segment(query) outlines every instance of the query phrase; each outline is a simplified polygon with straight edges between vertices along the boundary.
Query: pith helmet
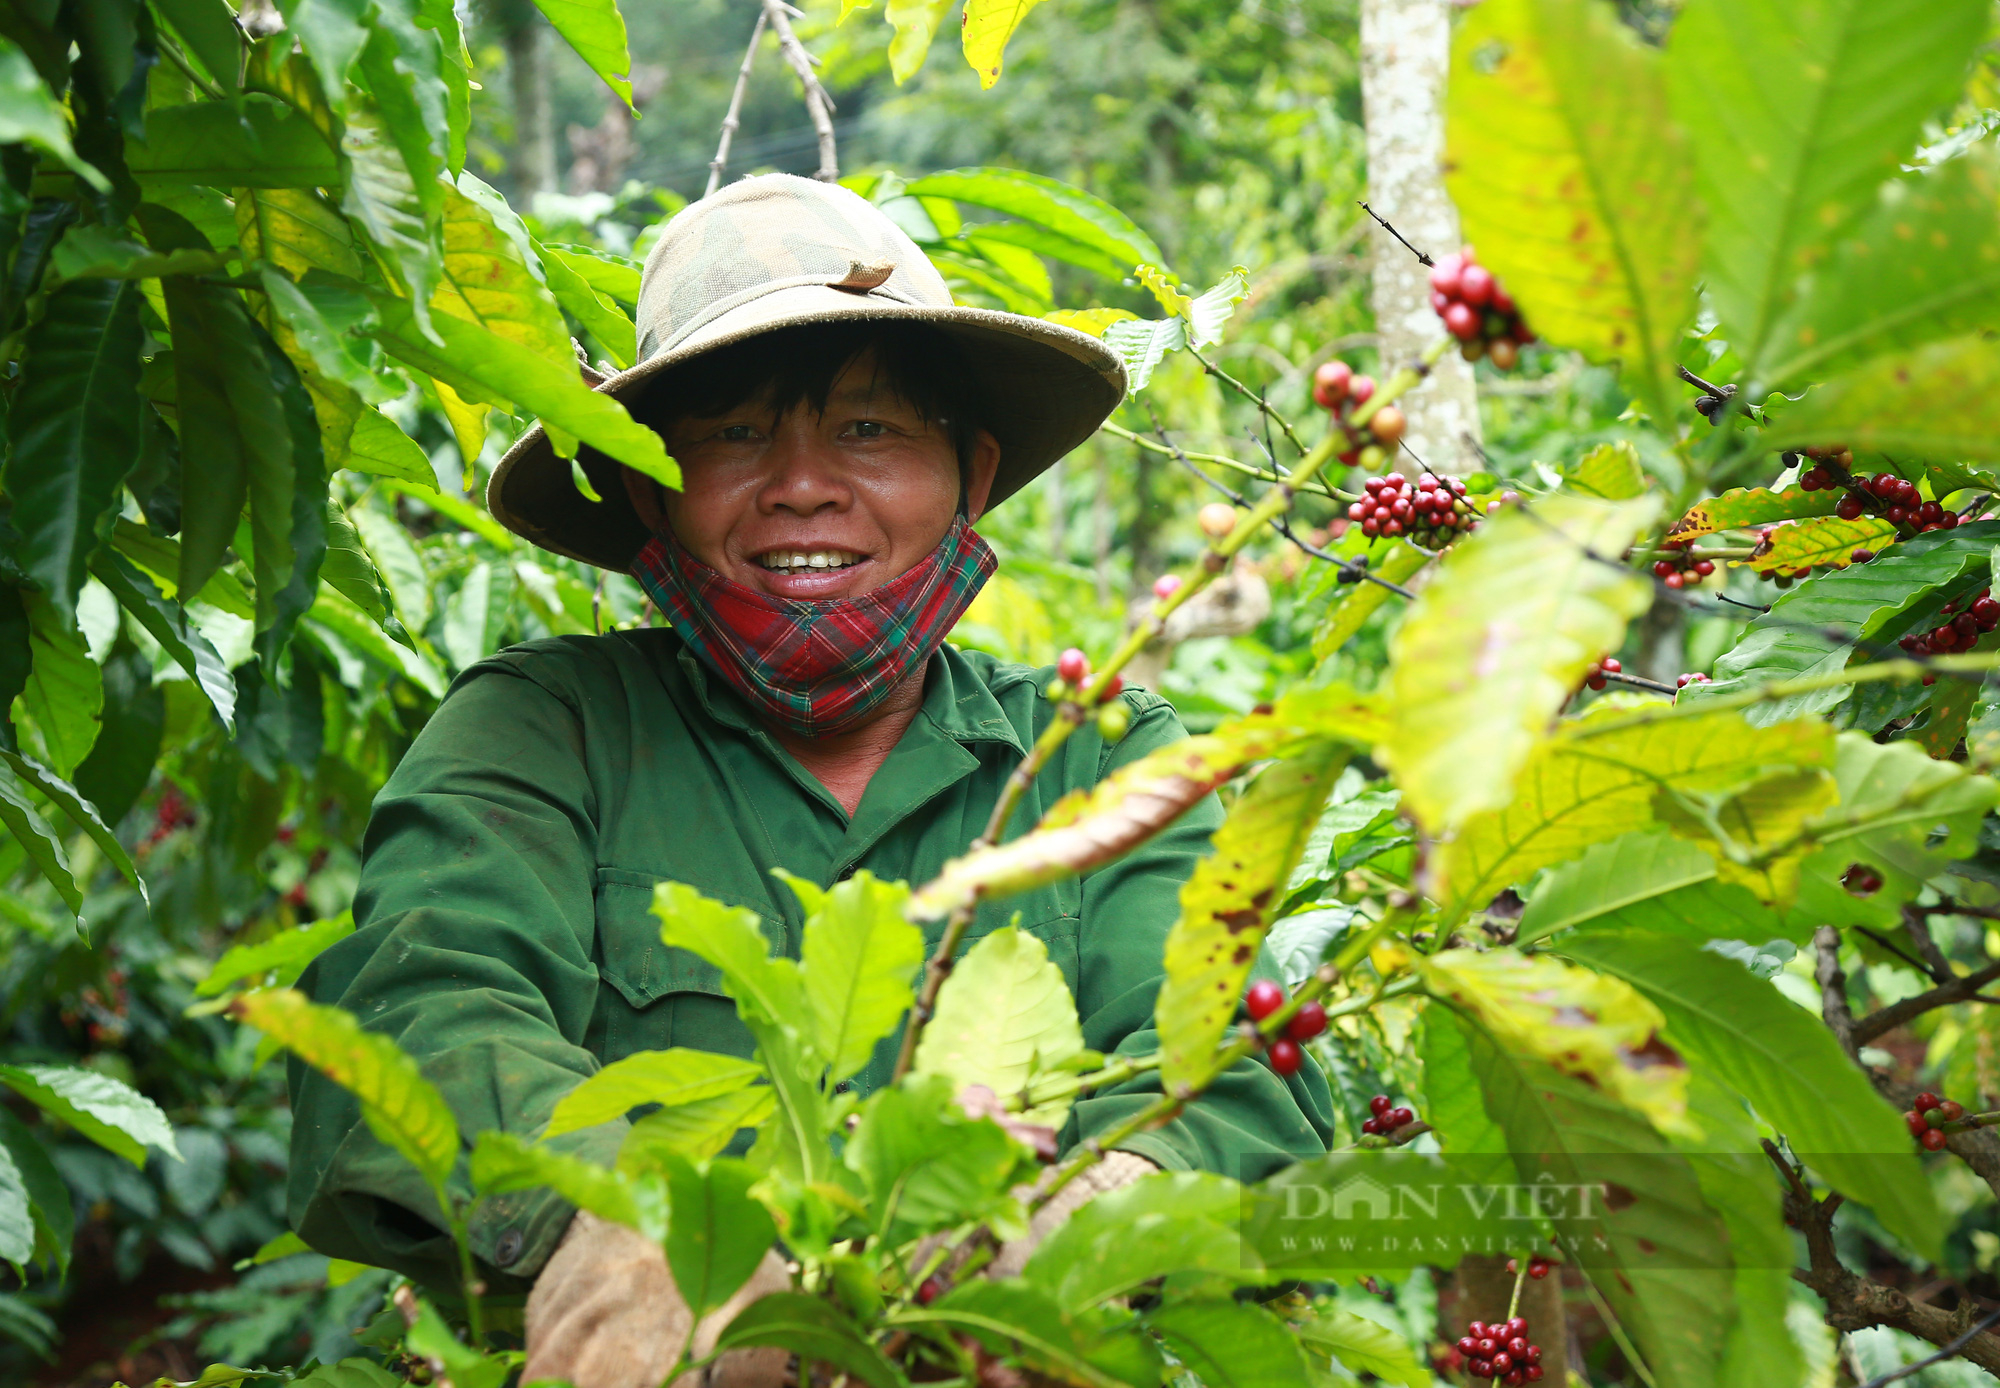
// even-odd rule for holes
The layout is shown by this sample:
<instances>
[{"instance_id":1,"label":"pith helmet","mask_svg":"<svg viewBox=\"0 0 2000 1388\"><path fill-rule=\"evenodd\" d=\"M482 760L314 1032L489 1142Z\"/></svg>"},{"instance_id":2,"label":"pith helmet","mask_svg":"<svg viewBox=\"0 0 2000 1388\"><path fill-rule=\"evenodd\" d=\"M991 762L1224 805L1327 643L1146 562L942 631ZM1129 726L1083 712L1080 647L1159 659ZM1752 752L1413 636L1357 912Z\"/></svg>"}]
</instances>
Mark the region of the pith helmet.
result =
<instances>
[{"instance_id":1,"label":"pith helmet","mask_svg":"<svg viewBox=\"0 0 2000 1388\"><path fill-rule=\"evenodd\" d=\"M630 405L648 380L709 351L782 327L857 320L914 320L948 332L977 374L1001 457L989 505L1004 500L1092 434L1123 398L1126 378L1120 358L1096 338L1037 318L955 305L943 279L916 244L878 209L849 189L787 174L748 177L684 209L669 221L644 266L637 312L638 362L596 387ZM609 569L626 570L648 536L625 496L617 462L586 446L578 456L602 502L584 498L538 423L509 450L491 477L486 500L495 519L541 547Z\"/></svg>"}]
</instances>

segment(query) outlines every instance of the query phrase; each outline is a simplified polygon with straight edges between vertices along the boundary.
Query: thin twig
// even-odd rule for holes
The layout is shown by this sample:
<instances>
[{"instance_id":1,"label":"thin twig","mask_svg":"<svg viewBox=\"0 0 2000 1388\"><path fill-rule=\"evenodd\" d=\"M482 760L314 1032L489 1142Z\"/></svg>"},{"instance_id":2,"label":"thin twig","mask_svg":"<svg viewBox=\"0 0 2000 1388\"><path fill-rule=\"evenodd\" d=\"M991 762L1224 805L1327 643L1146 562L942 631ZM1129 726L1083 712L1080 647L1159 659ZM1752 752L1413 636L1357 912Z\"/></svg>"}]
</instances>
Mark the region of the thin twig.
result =
<instances>
[{"instance_id":1,"label":"thin twig","mask_svg":"<svg viewBox=\"0 0 2000 1388\"><path fill-rule=\"evenodd\" d=\"M1929 972L1928 966L1887 938L1865 927L1854 926L1860 933L1921 971Z\"/></svg>"},{"instance_id":2,"label":"thin twig","mask_svg":"<svg viewBox=\"0 0 2000 1388\"><path fill-rule=\"evenodd\" d=\"M736 83L722 125L716 156L709 166L710 171L704 197L712 195L718 190L726 167L734 134L738 128L740 112L760 41L768 21L767 13L761 8L737 76Z\"/></svg>"},{"instance_id":3,"label":"thin twig","mask_svg":"<svg viewBox=\"0 0 2000 1388\"><path fill-rule=\"evenodd\" d=\"M1415 247L1385 219L1376 212L1364 200L1358 205L1393 237L1414 255L1419 262L1426 267L1433 267L1436 263L1431 257Z\"/></svg>"},{"instance_id":4,"label":"thin twig","mask_svg":"<svg viewBox=\"0 0 2000 1388\"><path fill-rule=\"evenodd\" d=\"M1669 695L1675 695L1680 692L1675 686L1637 676L1611 671L1600 671L1599 675L1606 680Z\"/></svg>"},{"instance_id":5,"label":"thin twig","mask_svg":"<svg viewBox=\"0 0 2000 1388\"><path fill-rule=\"evenodd\" d=\"M1839 961L1840 933L1831 926L1819 926L1813 936L1817 959L1815 976L1821 990L1822 1012L1826 1024L1849 1057L1855 1057L1859 1046L1866 1038L1859 1036L1846 994L1846 978Z\"/></svg>"},{"instance_id":6,"label":"thin twig","mask_svg":"<svg viewBox=\"0 0 2000 1388\"><path fill-rule=\"evenodd\" d=\"M1981 1334L1996 1324L2000 1324L2000 1311L1995 1311L1985 1317L1961 1335L1931 1355L1870 1380L1859 1388L1882 1388L1891 1383L1915 1374L1925 1368L1955 1356Z\"/></svg>"},{"instance_id":7,"label":"thin twig","mask_svg":"<svg viewBox=\"0 0 2000 1388\"><path fill-rule=\"evenodd\" d=\"M764 0L764 12L778 37L781 52L801 83L807 110L818 136L820 166L813 177L823 182L837 182L839 177L836 143L831 114L835 105L820 83L814 69L815 61L793 32L787 6L782 0Z\"/></svg>"},{"instance_id":8,"label":"thin twig","mask_svg":"<svg viewBox=\"0 0 2000 1388\"><path fill-rule=\"evenodd\" d=\"M1289 421L1271 406L1264 396L1210 361L1191 345L1186 350L1207 372L1255 404L1265 417L1276 424L1302 456L1311 451L1301 442Z\"/></svg>"},{"instance_id":9,"label":"thin twig","mask_svg":"<svg viewBox=\"0 0 2000 1388\"><path fill-rule=\"evenodd\" d=\"M1184 456L1196 462L1221 466L1258 481L1291 484L1298 492L1309 493L1345 503L1359 499L1357 495L1348 493L1317 480L1293 483L1291 477L1281 469L1264 469L1228 456L1182 449ZM1110 420L1100 426L1101 431L1155 453L1171 457L1174 450Z\"/></svg>"}]
</instances>

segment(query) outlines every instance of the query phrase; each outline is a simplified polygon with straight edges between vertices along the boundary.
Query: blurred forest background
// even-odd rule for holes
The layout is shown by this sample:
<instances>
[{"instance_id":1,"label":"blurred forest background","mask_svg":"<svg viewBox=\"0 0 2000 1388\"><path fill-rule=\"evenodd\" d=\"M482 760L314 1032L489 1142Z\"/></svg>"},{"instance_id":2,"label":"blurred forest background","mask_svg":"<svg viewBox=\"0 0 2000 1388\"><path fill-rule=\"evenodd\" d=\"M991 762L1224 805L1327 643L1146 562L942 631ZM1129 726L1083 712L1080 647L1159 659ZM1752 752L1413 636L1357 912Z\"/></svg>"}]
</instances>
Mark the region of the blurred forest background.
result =
<instances>
[{"instance_id":1,"label":"blurred forest background","mask_svg":"<svg viewBox=\"0 0 2000 1388\"><path fill-rule=\"evenodd\" d=\"M95 949L82 946L65 912L25 883L18 846L0 848L0 963L0 1035L10 1058L84 1064L137 1085L169 1112L184 1163L155 1156L143 1172L84 1140L58 1140L56 1165L78 1204L79 1230L69 1277L0 1294L0 1382L57 1385L192 1377L204 1363L275 1364L340 1358L379 1307L387 1277L302 1254L250 1267L247 1258L282 1231L287 1116L281 1066L260 1063L250 1031L186 1011L216 958L315 920L336 929L350 902L369 801L456 671L509 642L642 620L636 586L521 547L483 513L482 480L509 440L500 414L469 461L433 396L383 406L422 443L439 489L346 471L334 485L354 530L331 538L330 575L346 549L369 560L410 648L323 598L292 655L290 689L258 685L246 617L219 581L193 610L242 683L235 736L98 588L86 592L81 624L105 683L103 730L74 779L137 847L152 910L80 840L75 864ZM1130 214L1194 288L1244 265L1252 286L1211 359L1304 419L1312 368L1334 356L1376 368L1368 289L1372 256L1403 253L1368 220L1356 0L1068 0L1040 7L1009 46L1006 79L986 92L949 42L906 84L893 82L880 16L837 25L838 0L815 0L797 26L834 101L842 174L863 179L967 166L1011 166L1076 184ZM524 0L474 0L467 27L478 79L468 168L502 190L542 241L642 259L660 220L700 193L757 8L747 0L628 0L636 122ZM1196 552L1193 510L1214 495L1172 457L1103 434L982 525L1004 565L956 639L1040 665L1067 643L1107 650L1154 576ZM1311 622L1293 614L1332 582L1332 570L1272 538L1239 576L1233 629L1181 640L1148 673L1198 730L1314 667ZM1537 346L1505 380L1478 365L1483 446L1491 472L1519 478L1605 440L1630 439L1649 469L1672 468L1607 371ZM748 88L729 173L815 169L818 149L794 80L767 39ZM1184 352L1162 366L1149 406L1185 448L1257 457L1258 412L1216 386ZM1051 308L1147 307L1146 291L1055 265L1028 292ZM1734 633L1733 629L1645 631L1648 674L1700 668ZM1436 1334L1423 1278L1392 1300L1351 1292L1419 1345ZM1373 685L1388 608L1335 662L1342 677ZM1394 1053L1362 1053L1337 1081L1357 1093L1394 1088ZM1323 543L1332 512L1306 497L1301 517ZM953 286L967 301L1007 304L961 277ZM1122 423L1150 436L1155 420L1141 404ZM1627 13L1643 31L1662 17L1644 4Z\"/></svg>"}]
</instances>

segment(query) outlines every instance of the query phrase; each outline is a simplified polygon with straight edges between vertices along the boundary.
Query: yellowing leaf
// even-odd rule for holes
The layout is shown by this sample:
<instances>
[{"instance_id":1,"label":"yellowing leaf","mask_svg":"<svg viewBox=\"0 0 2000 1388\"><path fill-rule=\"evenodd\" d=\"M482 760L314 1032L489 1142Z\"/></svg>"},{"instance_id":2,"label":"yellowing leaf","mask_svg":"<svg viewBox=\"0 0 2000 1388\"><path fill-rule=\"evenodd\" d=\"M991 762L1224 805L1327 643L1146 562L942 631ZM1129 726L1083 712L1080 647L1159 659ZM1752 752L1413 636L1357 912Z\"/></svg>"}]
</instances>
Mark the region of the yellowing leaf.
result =
<instances>
[{"instance_id":1,"label":"yellowing leaf","mask_svg":"<svg viewBox=\"0 0 2000 1388\"><path fill-rule=\"evenodd\" d=\"M1851 521L1835 516L1822 516L1776 527L1769 537L1770 549L1746 561L1731 561L1731 567L1749 567L1758 572L1788 572L1825 565L1847 566L1857 548L1877 553L1896 542L1898 532L1886 519L1865 515Z\"/></svg>"},{"instance_id":2,"label":"yellowing leaf","mask_svg":"<svg viewBox=\"0 0 2000 1388\"><path fill-rule=\"evenodd\" d=\"M666 1050L636 1052L608 1065L578 1085L556 1103L544 1135L545 1139L622 1117L631 1109L649 1104L672 1108L735 1093L759 1078L764 1071L756 1062L717 1053L678 1047Z\"/></svg>"},{"instance_id":3,"label":"yellowing leaf","mask_svg":"<svg viewBox=\"0 0 2000 1388\"><path fill-rule=\"evenodd\" d=\"M1598 445L1563 473L1566 484L1577 493L1614 501L1631 499L1643 495L1647 486L1646 476L1640 466L1636 448L1628 440L1619 440Z\"/></svg>"},{"instance_id":4,"label":"yellowing leaf","mask_svg":"<svg viewBox=\"0 0 2000 1388\"><path fill-rule=\"evenodd\" d=\"M1009 925L987 934L959 961L938 992L936 1013L919 1040L914 1069L917 1074L948 1076L955 1092L982 1083L1001 1096L1018 1093L1032 1076L1057 1068L1084 1049L1075 1006L1062 976L1039 939ZM1025 1122L1061 1128L1071 1103L1067 1096L1022 1114Z\"/></svg>"},{"instance_id":5,"label":"yellowing leaf","mask_svg":"<svg viewBox=\"0 0 2000 1388\"><path fill-rule=\"evenodd\" d=\"M978 73L982 88L990 88L1001 75L1006 44L1027 13L1038 4L1040 0L967 0L964 13L962 43L964 55L969 65Z\"/></svg>"},{"instance_id":6,"label":"yellowing leaf","mask_svg":"<svg viewBox=\"0 0 2000 1388\"><path fill-rule=\"evenodd\" d=\"M699 1161L709 1160L727 1147L741 1129L759 1127L775 1110L775 1089L760 1085L660 1110L636 1122L619 1150L619 1168L630 1173L661 1165L664 1153Z\"/></svg>"},{"instance_id":7,"label":"yellowing leaf","mask_svg":"<svg viewBox=\"0 0 2000 1388\"><path fill-rule=\"evenodd\" d=\"M1452 550L1417 599L1391 643L1390 687L1397 732L1388 746L1407 809L1433 833L1461 823L1471 814L1506 804L1515 774L1592 662L1621 645L1626 622L1651 602L1652 586L1617 561L1657 511L1652 499L1613 503L1556 495L1534 503L1534 515L1503 509Z\"/></svg>"},{"instance_id":8,"label":"yellowing leaf","mask_svg":"<svg viewBox=\"0 0 2000 1388\"><path fill-rule=\"evenodd\" d=\"M899 86L922 67L935 32L955 0L887 0L884 17L896 34L888 49L893 79Z\"/></svg>"},{"instance_id":9,"label":"yellowing leaf","mask_svg":"<svg viewBox=\"0 0 2000 1388\"><path fill-rule=\"evenodd\" d=\"M1109 308L1094 308L1079 310L1059 310L1044 315L1045 320L1083 332L1095 337L1102 337L1106 328L1115 322L1138 317L1128 310Z\"/></svg>"},{"instance_id":10,"label":"yellowing leaf","mask_svg":"<svg viewBox=\"0 0 2000 1388\"><path fill-rule=\"evenodd\" d=\"M1165 977L1156 1002L1156 1022L1162 1053L1161 1078L1170 1091L1182 1083L1199 1084L1206 1079L1218 1044L1229 1025L1273 914L1349 752L1339 744L1321 743L1260 773L1214 836L1214 853L1200 861L1180 893L1181 913L1165 944Z\"/></svg>"},{"instance_id":11,"label":"yellowing leaf","mask_svg":"<svg viewBox=\"0 0 2000 1388\"><path fill-rule=\"evenodd\" d=\"M1667 531L1671 539L1692 539L1730 529L1765 525L1777 521L1833 514L1843 491L1808 491L1795 487L1780 493L1757 487L1733 489L1696 504Z\"/></svg>"},{"instance_id":12,"label":"yellowing leaf","mask_svg":"<svg viewBox=\"0 0 2000 1388\"><path fill-rule=\"evenodd\" d=\"M1664 791L1655 802L1656 814L1678 835L1699 844L1715 858L1718 880L1748 887L1764 904L1783 909L1797 893L1801 860L1812 844L1801 839L1810 820L1838 800L1838 788L1826 770L1815 767L1779 772L1723 796L1709 796L1694 790Z\"/></svg>"},{"instance_id":13,"label":"yellowing leaf","mask_svg":"<svg viewBox=\"0 0 2000 1388\"><path fill-rule=\"evenodd\" d=\"M1595 1085L1641 1113L1665 1132L1686 1131L1686 1067L1657 1036L1665 1022L1657 1007L1621 980L1574 967L1547 955L1525 955L1509 950L1453 949L1419 960L1418 971L1428 990L1475 1018L1504 1049L1528 1056Z\"/></svg>"},{"instance_id":14,"label":"yellowing leaf","mask_svg":"<svg viewBox=\"0 0 2000 1388\"><path fill-rule=\"evenodd\" d=\"M1179 290L1177 278L1156 266L1149 264L1139 264L1133 272L1134 276L1151 292L1164 311L1171 316L1183 316L1194 302L1194 298Z\"/></svg>"}]
</instances>

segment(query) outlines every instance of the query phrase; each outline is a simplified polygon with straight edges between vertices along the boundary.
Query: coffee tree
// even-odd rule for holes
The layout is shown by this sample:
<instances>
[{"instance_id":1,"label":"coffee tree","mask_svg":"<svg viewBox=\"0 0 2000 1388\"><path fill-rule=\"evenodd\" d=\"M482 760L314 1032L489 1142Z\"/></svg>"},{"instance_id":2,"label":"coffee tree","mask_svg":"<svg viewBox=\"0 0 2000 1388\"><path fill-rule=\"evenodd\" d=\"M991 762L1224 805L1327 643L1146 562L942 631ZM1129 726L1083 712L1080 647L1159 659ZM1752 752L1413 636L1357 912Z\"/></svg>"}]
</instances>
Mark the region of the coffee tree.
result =
<instances>
[{"instance_id":1,"label":"coffee tree","mask_svg":"<svg viewBox=\"0 0 2000 1388\"><path fill-rule=\"evenodd\" d=\"M1079 190L1011 169L850 179L911 229L966 296L1098 331L1127 358L1136 406L1106 432L1215 478L1196 562L1160 581L1122 640L1063 657L1044 730L980 837L932 883L788 881L809 919L800 960L774 958L750 914L668 882L655 892L663 941L714 964L758 1043L752 1059L676 1050L630 1056L578 1086L542 1133L467 1133L407 1056L287 985L339 936L357 826L321 812L333 786L377 783L446 683L502 639L642 620L630 585L520 550L474 504L438 487L425 441L468 459L533 415L559 440L672 481L660 440L586 382L632 359L636 265L599 247L545 238L463 168L470 62L448 7L293 8L266 33L218 5L165 0L8 14L2 330L11 365L0 630L0 802L22 914L86 919L96 900L202 909L199 872L161 886L141 864L190 814L173 778L242 761L313 766L285 794L235 811L282 845L284 910L323 918L232 949L207 976L190 1022L226 1049L228 1016L353 1090L372 1129L424 1175L458 1240L478 1200L536 1184L658 1240L691 1307L721 1307L776 1240L793 1259L793 1289L744 1309L714 1348L780 1345L820 1380L1253 1384L1563 1377L1559 1283L1590 1301L1634 1377L1657 1384L1803 1383L1816 1341L1786 1328L1790 1280L1810 1286L1836 1330L1888 1326L2000 1371L1972 1297L1943 1310L1849 1267L1854 1224L1921 1264L1948 1259L1928 1160L2000 1183L2000 1084L1989 1073L1992 887L1994 584L2000 224L1990 152L1973 139L1926 143L1987 33L1980 4L1696 0L1653 48L1594 0L1489 0L1460 23L1451 82L1449 179L1474 247L1429 247L1439 339L1425 360L1320 371L1312 416L1284 413L1214 357L1250 276L1185 289L1132 220ZM1315 1163L1246 1188L1225 1175L1161 1174L1091 1203L1008 1279L985 1273L1028 1216L1124 1136L1170 1119L1237 1064L1332 1076L1349 1153L1492 1157L1524 1184L1587 1175L1607 1152L1648 1163L1586 1241L1532 1219L1491 1255L1514 1263L1429 1345L1342 1310L1262 1232L1272 1199L1344 1168ZM1019 792L1086 720L1115 738L1121 671L1255 545L1311 558L1317 673L1263 707L1136 764L1029 828L1010 823ZM1003 928L961 948L978 904L1108 864L1218 789L1231 805L1168 941L1153 1052L1088 1052L1060 974L1032 935ZM1616 366L1659 450L1603 446L1521 478L1440 476L1406 454L1399 404L1448 350L1510 370L1537 341ZM499 1385L517 1362L468 1250L457 1289L399 1287L372 1341L414 1376ZM176 1141L157 1105L97 1069L5 1064L0 1083L130 1162ZM59 1270L70 1256L70 1198L35 1125L0 1114L0 1258ZM1266 449L1250 460L1186 450L1151 406L1155 372L1181 354L1257 409ZM1632 635L1680 614L1742 623L1711 669L1653 679ZM551 7L551 19L607 81L624 71L622 23L609 5ZM1064 1154L1057 1138L1073 1101L1118 1087L1149 1096L1116 1131ZM651 1104L609 1171L542 1144ZM1945 1057L1941 1090L1920 1091L1889 1042L1914 1027ZM837 1085L901 1028L895 1082L860 1100ZM1091 276L1123 307L1057 308L1048 262ZM906 70L946 9L891 9ZM321 1384L396 1382L382 1364L356 1358L306 1373ZM1468 1250L1433 1247L1333 1277L1458 1264ZM1387 665L1362 669L1348 653L1359 632L1387 633ZM965 42L1013 23L968 5ZM1336 508L1322 537L1293 514L1302 502Z\"/></svg>"}]
</instances>

